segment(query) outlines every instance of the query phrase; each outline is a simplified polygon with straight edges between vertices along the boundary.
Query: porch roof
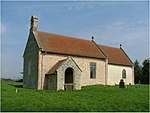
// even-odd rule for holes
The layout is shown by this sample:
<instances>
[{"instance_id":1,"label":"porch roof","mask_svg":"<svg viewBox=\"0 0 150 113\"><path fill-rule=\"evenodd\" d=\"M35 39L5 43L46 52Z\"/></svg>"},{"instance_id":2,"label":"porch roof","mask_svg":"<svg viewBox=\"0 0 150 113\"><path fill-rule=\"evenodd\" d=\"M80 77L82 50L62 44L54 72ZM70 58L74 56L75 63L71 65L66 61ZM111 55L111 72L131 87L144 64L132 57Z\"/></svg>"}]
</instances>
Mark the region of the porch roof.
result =
<instances>
[{"instance_id":1,"label":"porch roof","mask_svg":"<svg viewBox=\"0 0 150 113\"><path fill-rule=\"evenodd\" d=\"M56 70L60 67L63 62L67 60L68 59L64 59L59 61L48 71L47 75L56 74Z\"/></svg>"}]
</instances>

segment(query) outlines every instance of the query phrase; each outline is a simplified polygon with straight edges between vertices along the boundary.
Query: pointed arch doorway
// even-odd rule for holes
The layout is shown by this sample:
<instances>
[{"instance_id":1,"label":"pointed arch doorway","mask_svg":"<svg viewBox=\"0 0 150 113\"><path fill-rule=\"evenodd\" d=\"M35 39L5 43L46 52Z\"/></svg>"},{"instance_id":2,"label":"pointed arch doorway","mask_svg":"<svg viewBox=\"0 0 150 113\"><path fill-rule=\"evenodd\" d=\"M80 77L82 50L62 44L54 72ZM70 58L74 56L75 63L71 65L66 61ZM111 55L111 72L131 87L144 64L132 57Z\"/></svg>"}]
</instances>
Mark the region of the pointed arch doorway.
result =
<instances>
[{"instance_id":1,"label":"pointed arch doorway","mask_svg":"<svg viewBox=\"0 0 150 113\"><path fill-rule=\"evenodd\" d=\"M73 74L73 69L69 67L69 69L68 67L65 71L65 80L64 78L65 82L64 89L67 90L73 90L73 80L74 82L73 77L74 79Z\"/></svg>"}]
</instances>

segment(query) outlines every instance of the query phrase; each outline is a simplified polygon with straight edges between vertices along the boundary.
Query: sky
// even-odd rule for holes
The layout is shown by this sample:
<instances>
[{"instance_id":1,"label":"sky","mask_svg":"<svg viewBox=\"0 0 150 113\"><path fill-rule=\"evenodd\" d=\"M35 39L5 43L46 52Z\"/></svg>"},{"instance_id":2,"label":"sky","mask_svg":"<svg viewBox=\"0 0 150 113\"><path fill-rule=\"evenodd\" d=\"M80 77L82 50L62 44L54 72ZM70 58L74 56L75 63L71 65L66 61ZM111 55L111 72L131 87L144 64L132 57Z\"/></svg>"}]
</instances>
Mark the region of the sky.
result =
<instances>
[{"instance_id":1,"label":"sky","mask_svg":"<svg viewBox=\"0 0 150 113\"><path fill-rule=\"evenodd\" d=\"M30 2L28 1L24 2L18 1L19 2L2 1L1 4L1 39L1 77L8 78L19 79L23 76L19 73L23 71L23 54L27 40L29 35L30 23L30 19L32 15L38 16L38 30L47 32L52 33L75 37L83 39L91 40L91 37L94 36L94 39L97 44L101 44L114 47L119 47L120 44L122 44L122 47L128 55L133 62L137 59L141 63L149 57L149 16L149 4L147 1L141 2L143 1L137 2L125 1L123 2L119 1L115 1L109 2L111 1L103 2L97 1L79 2L75 1L69 2L60 1L54 2L48 2L34 1Z\"/></svg>"}]
</instances>

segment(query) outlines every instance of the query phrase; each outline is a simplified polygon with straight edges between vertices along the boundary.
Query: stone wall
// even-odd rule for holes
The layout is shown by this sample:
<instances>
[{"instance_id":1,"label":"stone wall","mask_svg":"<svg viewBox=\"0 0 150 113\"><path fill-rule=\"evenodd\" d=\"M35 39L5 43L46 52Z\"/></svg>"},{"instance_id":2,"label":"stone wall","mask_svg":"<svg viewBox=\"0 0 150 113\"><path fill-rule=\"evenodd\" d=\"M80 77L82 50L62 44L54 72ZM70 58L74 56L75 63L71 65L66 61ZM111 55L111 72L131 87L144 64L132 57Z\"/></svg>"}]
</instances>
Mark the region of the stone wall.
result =
<instances>
[{"instance_id":1,"label":"stone wall","mask_svg":"<svg viewBox=\"0 0 150 113\"><path fill-rule=\"evenodd\" d=\"M121 66L113 65L107 65L107 63L105 60L90 58L82 57L72 56L72 58L76 63L82 71L80 75L80 85L75 85L75 88L78 89L82 86L90 85L101 84L111 85L118 84L120 80L122 77L122 70L125 69L127 73L127 77L125 80L126 84L130 84L128 83L134 84L134 75L132 67ZM68 55L50 54L46 53L42 53L39 49L33 33L30 33L30 34L25 51L24 56L24 73L23 78L24 82L23 83L23 87L27 88L44 89L45 75L58 61L63 60L68 58ZM90 62L95 62L96 64L96 79L91 79L90 76ZM58 82L60 79L64 81L64 75L60 74L63 72L59 71L58 70L58 74L62 75L62 78L56 78ZM59 86L57 82L57 89L64 89L62 88L58 88L60 85ZM74 71L75 73L78 71ZM52 77L52 79L54 78L56 77ZM75 79L74 79L75 81L77 80ZM28 68L31 67L30 69ZM108 69L108 74L107 72Z\"/></svg>"},{"instance_id":2,"label":"stone wall","mask_svg":"<svg viewBox=\"0 0 150 113\"><path fill-rule=\"evenodd\" d=\"M67 60L63 62L63 63L57 71L57 82L58 80L57 85L57 90L64 90L64 88L65 82L64 84L65 78L65 72L67 68L72 68L73 70L73 89L80 90L81 88L80 81L81 75L81 71L75 63L71 58L68 58Z\"/></svg>"},{"instance_id":3,"label":"stone wall","mask_svg":"<svg viewBox=\"0 0 150 113\"><path fill-rule=\"evenodd\" d=\"M104 86L105 82L105 60L98 59L86 58L75 57L74 59L73 57L74 60L78 65L81 69L82 70L81 77L81 86L91 85L98 84L103 84ZM96 79L91 79L90 76L90 62L96 62Z\"/></svg>"},{"instance_id":4,"label":"stone wall","mask_svg":"<svg viewBox=\"0 0 150 113\"><path fill-rule=\"evenodd\" d=\"M130 84L128 83L134 84L132 79L133 79L132 67L123 66L115 65L108 64L108 78L107 83L108 85L112 85L119 84L120 80L121 78L122 80L122 70L125 69L126 71L126 79L124 79L125 84Z\"/></svg>"},{"instance_id":5,"label":"stone wall","mask_svg":"<svg viewBox=\"0 0 150 113\"><path fill-rule=\"evenodd\" d=\"M26 88L32 88L37 89L38 84L37 80L38 82L38 46L34 37L33 33L30 33L27 43L24 54L23 58L24 56L24 58L23 79L23 87Z\"/></svg>"},{"instance_id":6,"label":"stone wall","mask_svg":"<svg viewBox=\"0 0 150 113\"><path fill-rule=\"evenodd\" d=\"M75 61L82 71L81 74L81 78L80 85L82 86L98 84L105 84L105 60L90 58L80 57L72 56L72 59ZM39 64L40 62L39 67L39 71L43 70L41 71L43 72L39 72L39 78L41 77L42 79L39 84L39 89L43 89L44 85L45 75L49 70L50 69L59 61L67 58L68 56L65 55L51 54L46 53L42 55L40 53ZM91 79L90 76L90 62L96 62L96 79ZM44 67L43 68L43 69L40 68Z\"/></svg>"},{"instance_id":7,"label":"stone wall","mask_svg":"<svg viewBox=\"0 0 150 113\"><path fill-rule=\"evenodd\" d=\"M57 90L57 75L49 75L45 77L44 88L44 89L53 90Z\"/></svg>"}]
</instances>

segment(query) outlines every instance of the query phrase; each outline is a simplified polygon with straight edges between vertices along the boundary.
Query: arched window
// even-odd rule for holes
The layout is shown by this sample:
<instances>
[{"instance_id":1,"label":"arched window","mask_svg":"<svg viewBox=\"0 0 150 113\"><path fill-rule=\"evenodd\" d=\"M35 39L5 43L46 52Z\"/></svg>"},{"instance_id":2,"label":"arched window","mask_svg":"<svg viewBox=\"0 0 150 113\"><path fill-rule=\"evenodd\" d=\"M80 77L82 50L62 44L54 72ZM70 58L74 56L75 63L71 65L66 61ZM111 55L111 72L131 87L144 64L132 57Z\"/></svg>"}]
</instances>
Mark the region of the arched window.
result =
<instances>
[{"instance_id":1,"label":"arched window","mask_svg":"<svg viewBox=\"0 0 150 113\"><path fill-rule=\"evenodd\" d=\"M126 70L124 68L122 71L122 78L125 79L126 79Z\"/></svg>"}]
</instances>

